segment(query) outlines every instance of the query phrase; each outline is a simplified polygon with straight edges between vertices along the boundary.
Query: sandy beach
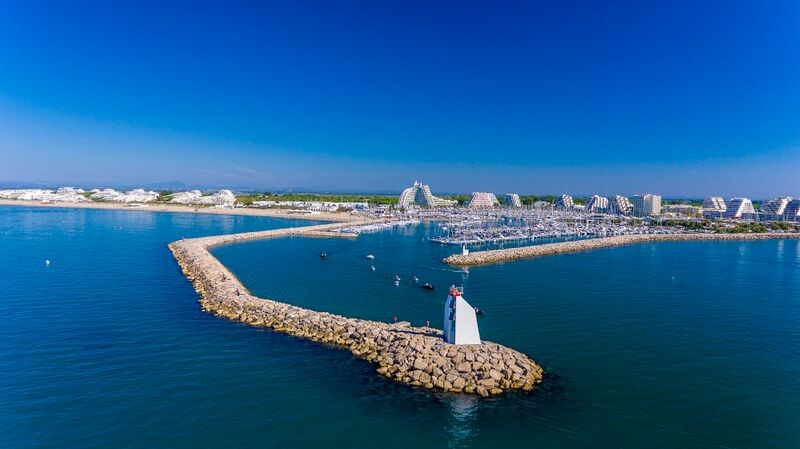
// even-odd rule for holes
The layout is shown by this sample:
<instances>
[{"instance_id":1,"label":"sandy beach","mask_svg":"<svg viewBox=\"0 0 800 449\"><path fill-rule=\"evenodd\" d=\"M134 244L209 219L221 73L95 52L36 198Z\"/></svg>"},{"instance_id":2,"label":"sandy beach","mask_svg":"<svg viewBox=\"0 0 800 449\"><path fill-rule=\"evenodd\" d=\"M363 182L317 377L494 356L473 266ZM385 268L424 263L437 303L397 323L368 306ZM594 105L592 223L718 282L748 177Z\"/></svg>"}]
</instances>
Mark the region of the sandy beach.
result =
<instances>
[{"instance_id":1,"label":"sandy beach","mask_svg":"<svg viewBox=\"0 0 800 449\"><path fill-rule=\"evenodd\" d=\"M347 213L322 212L315 214L292 213L286 210L278 209L239 208L232 209L228 208L198 207L174 204L151 203L143 207L134 207L128 204L104 202L88 202L84 203L66 202L41 203L37 201L10 200L0 199L0 206L13 206L59 208L97 209L154 212L170 212L227 215L258 216L340 222L352 222L363 221L364 217Z\"/></svg>"}]
</instances>

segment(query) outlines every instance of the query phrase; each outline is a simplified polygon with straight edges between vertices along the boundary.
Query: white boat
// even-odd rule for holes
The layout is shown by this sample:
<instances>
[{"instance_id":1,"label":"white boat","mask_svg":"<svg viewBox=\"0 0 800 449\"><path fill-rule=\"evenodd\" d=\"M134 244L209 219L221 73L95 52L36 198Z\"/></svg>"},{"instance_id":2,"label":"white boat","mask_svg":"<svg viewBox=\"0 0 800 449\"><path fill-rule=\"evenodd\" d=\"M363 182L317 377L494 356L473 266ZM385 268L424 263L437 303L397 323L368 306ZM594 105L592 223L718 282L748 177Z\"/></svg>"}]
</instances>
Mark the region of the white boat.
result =
<instances>
[{"instance_id":1,"label":"white boat","mask_svg":"<svg viewBox=\"0 0 800 449\"><path fill-rule=\"evenodd\" d=\"M368 259L372 260L376 257L372 254L369 254L365 257Z\"/></svg>"}]
</instances>

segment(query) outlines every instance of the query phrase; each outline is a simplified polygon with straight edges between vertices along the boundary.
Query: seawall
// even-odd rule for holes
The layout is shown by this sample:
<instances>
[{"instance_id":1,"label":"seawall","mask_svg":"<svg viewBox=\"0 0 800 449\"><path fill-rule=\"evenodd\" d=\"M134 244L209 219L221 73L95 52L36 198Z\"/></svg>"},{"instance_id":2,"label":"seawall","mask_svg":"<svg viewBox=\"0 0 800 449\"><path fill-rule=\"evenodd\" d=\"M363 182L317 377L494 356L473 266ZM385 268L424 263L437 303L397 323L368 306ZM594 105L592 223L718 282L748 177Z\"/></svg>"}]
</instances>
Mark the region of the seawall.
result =
<instances>
[{"instance_id":1,"label":"seawall","mask_svg":"<svg viewBox=\"0 0 800 449\"><path fill-rule=\"evenodd\" d=\"M741 240L792 239L800 238L800 233L728 234L688 233L676 233L674 234L641 234L596 238L584 240L553 243L513 248L473 252L467 255L455 254L444 258L443 262L451 265L460 266L480 265L559 254L572 253L602 248L649 242L683 241L718 240L728 241Z\"/></svg>"},{"instance_id":2,"label":"seawall","mask_svg":"<svg viewBox=\"0 0 800 449\"><path fill-rule=\"evenodd\" d=\"M377 373L396 381L429 389L489 396L512 390L530 391L542 380L543 370L527 355L495 343L485 342L480 345L452 345L443 341L441 330L430 328L357 319L302 308L281 302L252 295L231 272L207 250L213 246L240 241L291 236L328 237L355 237L355 234L337 233L337 229L352 225L338 224L314 226L179 240L168 244L183 272L200 295L203 310L253 326L266 327L298 337L346 349L356 356L377 365Z\"/></svg>"}]
</instances>

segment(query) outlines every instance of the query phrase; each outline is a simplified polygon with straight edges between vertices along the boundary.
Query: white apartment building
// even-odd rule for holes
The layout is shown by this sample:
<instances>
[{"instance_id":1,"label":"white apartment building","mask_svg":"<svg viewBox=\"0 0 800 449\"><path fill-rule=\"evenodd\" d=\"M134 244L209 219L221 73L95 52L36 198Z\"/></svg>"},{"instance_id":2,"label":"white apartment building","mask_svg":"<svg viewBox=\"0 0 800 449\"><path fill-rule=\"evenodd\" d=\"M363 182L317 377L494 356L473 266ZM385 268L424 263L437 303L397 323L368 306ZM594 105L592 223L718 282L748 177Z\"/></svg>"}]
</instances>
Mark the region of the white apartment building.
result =
<instances>
[{"instance_id":1,"label":"white apartment building","mask_svg":"<svg viewBox=\"0 0 800 449\"><path fill-rule=\"evenodd\" d=\"M415 204L426 207L453 206L457 204L457 201L444 199L436 197L432 194L429 186L425 185L418 181L415 181L412 187L403 190L399 198L398 207L407 208Z\"/></svg>"},{"instance_id":2,"label":"white apartment building","mask_svg":"<svg viewBox=\"0 0 800 449\"><path fill-rule=\"evenodd\" d=\"M633 205L631 201L627 197L619 195L615 195L614 199L611 204L612 212L621 215L630 215L633 211Z\"/></svg>"},{"instance_id":3,"label":"white apartment building","mask_svg":"<svg viewBox=\"0 0 800 449\"><path fill-rule=\"evenodd\" d=\"M741 219L748 214L755 214L755 210L752 203L751 199L742 197L738 198L731 198L727 204L727 209L724 214L725 218Z\"/></svg>"},{"instance_id":4,"label":"white apartment building","mask_svg":"<svg viewBox=\"0 0 800 449\"><path fill-rule=\"evenodd\" d=\"M560 209L571 209L575 207L573 198L569 195L563 194L556 202L556 207Z\"/></svg>"},{"instance_id":5,"label":"white apartment building","mask_svg":"<svg viewBox=\"0 0 800 449\"><path fill-rule=\"evenodd\" d=\"M470 200L467 207L473 208L490 207L494 207L499 205L499 202L495 194L486 192L473 192Z\"/></svg>"},{"instance_id":6,"label":"white apartment building","mask_svg":"<svg viewBox=\"0 0 800 449\"><path fill-rule=\"evenodd\" d=\"M507 193L504 197L504 203L505 207L517 208L521 208L522 206L521 200L519 194L513 193Z\"/></svg>"},{"instance_id":7,"label":"white apartment building","mask_svg":"<svg viewBox=\"0 0 800 449\"><path fill-rule=\"evenodd\" d=\"M662 199L660 195L646 194L641 194L633 196L633 215L638 217L655 216L661 214L661 205Z\"/></svg>"},{"instance_id":8,"label":"white apartment building","mask_svg":"<svg viewBox=\"0 0 800 449\"><path fill-rule=\"evenodd\" d=\"M593 195L589 200L586 205L586 211L598 213L604 213L608 211L609 207L609 201L607 197L597 195Z\"/></svg>"}]
</instances>

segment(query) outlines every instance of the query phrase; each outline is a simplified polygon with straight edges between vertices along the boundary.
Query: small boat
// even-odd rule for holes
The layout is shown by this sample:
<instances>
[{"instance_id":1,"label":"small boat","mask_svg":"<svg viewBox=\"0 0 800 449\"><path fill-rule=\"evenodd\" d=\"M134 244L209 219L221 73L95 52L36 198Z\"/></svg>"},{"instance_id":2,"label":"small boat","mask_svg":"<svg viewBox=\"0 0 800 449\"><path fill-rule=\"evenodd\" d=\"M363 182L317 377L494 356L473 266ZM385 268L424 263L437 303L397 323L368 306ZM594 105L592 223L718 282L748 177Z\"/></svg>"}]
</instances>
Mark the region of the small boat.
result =
<instances>
[{"instance_id":1,"label":"small boat","mask_svg":"<svg viewBox=\"0 0 800 449\"><path fill-rule=\"evenodd\" d=\"M328 257L327 253L323 252L321 253L320 254L320 258L324 260L328 258Z\"/></svg>"},{"instance_id":2,"label":"small boat","mask_svg":"<svg viewBox=\"0 0 800 449\"><path fill-rule=\"evenodd\" d=\"M365 257L368 259L372 260L376 257L372 254L369 254Z\"/></svg>"},{"instance_id":3,"label":"small boat","mask_svg":"<svg viewBox=\"0 0 800 449\"><path fill-rule=\"evenodd\" d=\"M395 280L394 283L396 286L399 286L400 282L399 280Z\"/></svg>"},{"instance_id":4,"label":"small boat","mask_svg":"<svg viewBox=\"0 0 800 449\"><path fill-rule=\"evenodd\" d=\"M473 307L474 311L475 311L476 315L483 315L483 311L478 307Z\"/></svg>"},{"instance_id":5,"label":"small boat","mask_svg":"<svg viewBox=\"0 0 800 449\"><path fill-rule=\"evenodd\" d=\"M431 283L426 283L424 284L423 284L422 288L428 290L434 290L434 288Z\"/></svg>"},{"instance_id":6,"label":"small boat","mask_svg":"<svg viewBox=\"0 0 800 449\"><path fill-rule=\"evenodd\" d=\"M395 282L399 283L401 279L399 276L400 275L396 275L394 278Z\"/></svg>"},{"instance_id":7,"label":"small boat","mask_svg":"<svg viewBox=\"0 0 800 449\"><path fill-rule=\"evenodd\" d=\"M414 282L418 282L419 278L417 276L413 275L412 274L412 279Z\"/></svg>"},{"instance_id":8,"label":"small boat","mask_svg":"<svg viewBox=\"0 0 800 449\"><path fill-rule=\"evenodd\" d=\"M371 265L370 268L372 271L375 271L375 266L373 265Z\"/></svg>"}]
</instances>

